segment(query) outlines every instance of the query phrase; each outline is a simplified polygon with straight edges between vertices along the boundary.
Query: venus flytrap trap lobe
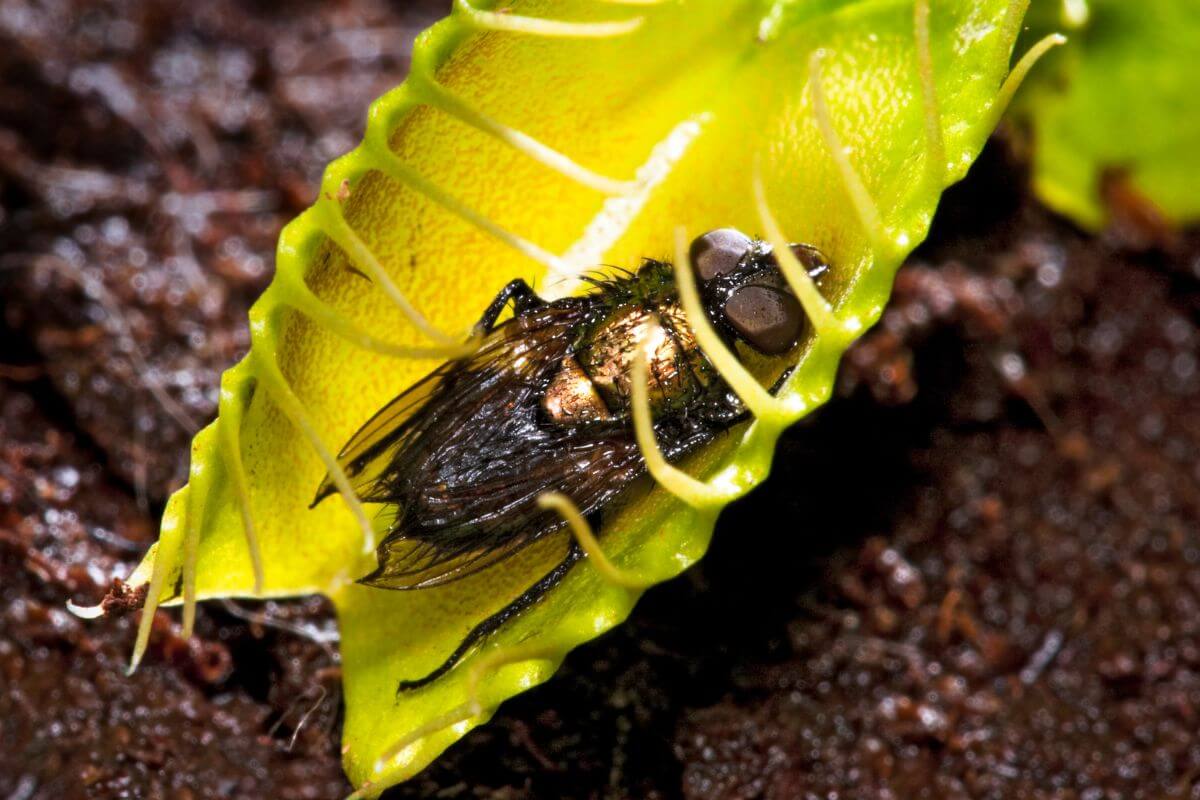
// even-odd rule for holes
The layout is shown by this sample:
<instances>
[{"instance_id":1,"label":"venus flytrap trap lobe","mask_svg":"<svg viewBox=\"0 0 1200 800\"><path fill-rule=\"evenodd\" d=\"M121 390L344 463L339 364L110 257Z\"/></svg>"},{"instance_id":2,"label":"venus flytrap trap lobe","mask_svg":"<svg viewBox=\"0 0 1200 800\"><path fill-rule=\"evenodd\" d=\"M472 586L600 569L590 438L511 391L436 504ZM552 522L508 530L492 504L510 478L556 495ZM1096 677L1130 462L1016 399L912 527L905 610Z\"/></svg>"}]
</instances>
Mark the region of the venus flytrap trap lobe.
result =
<instances>
[{"instance_id":1,"label":"venus flytrap trap lobe","mask_svg":"<svg viewBox=\"0 0 1200 800\"><path fill-rule=\"evenodd\" d=\"M1034 6L1029 25L1036 31L1061 26L1078 30L1070 45L1056 54L1022 90L1011 117L1025 124L1031 135L1033 187L1042 201L1088 230L1097 231L1110 224L1121 225L1125 205L1136 205L1170 236L1170 228L1200 222L1200 194L1195 191L1195 177L1200 171L1200 100L1195 90L1195 65L1200 57L1200 5L1190 0L1145 0L1137 4L1114 0L1044 0Z\"/></svg>"},{"instance_id":2,"label":"venus flytrap trap lobe","mask_svg":"<svg viewBox=\"0 0 1200 800\"><path fill-rule=\"evenodd\" d=\"M223 596L280 596L319 591L333 598L341 622L346 696L345 766L363 797L414 774L510 696L548 678L568 650L623 620L639 593L612 575L657 581L676 575L703 554L719 508L766 477L778 432L828 397L839 355L881 312L901 257L923 237L942 187L963 176L1022 73L1020 66L1001 89L1025 2L864 3L599 3L519 0L504 15L460 1L451 16L420 37L413 55L414 78L373 104L363 146L329 166L319 201L281 234L276 279L251 311L252 351L224 377L219 418L194 441L194 482L171 498L158 544L129 579L132 586L150 585L133 663L143 654L156 605ZM463 332L497 288L536 264L545 275L575 275L601 261L566 258L601 219L606 263L635 264L643 256L670 251L678 228L693 232L731 225L765 233L814 330L798 347L793 370L775 394L751 387L746 372L710 341L719 372L760 418L674 465L663 456L653 430L647 375L633 370L631 415L647 467L662 488L606 516L591 542L573 525L570 536L621 572L576 568L552 593L484 641L455 668L421 690L395 697L396 680L434 668L466 631L545 569L545 551L432 591L390 592L355 585L370 570L377 531L330 445L344 441L378 406L429 371L427 356L479 346ZM818 291L784 245L789 241L814 242L835 264L829 285ZM309 509L313 488L325 472L343 500ZM695 320L695 290L684 279L677 286ZM606 177L643 174L653 161L658 172L653 182ZM583 19L577 23L542 19L551 8Z\"/></svg>"},{"instance_id":3,"label":"venus flytrap trap lobe","mask_svg":"<svg viewBox=\"0 0 1200 800\"><path fill-rule=\"evenodd\" d=\"M240 456L241 450L240 431L244 409L242 398L251 396L253 383L251 379L229 370L222 377L218 407L218 417L225 421L218 426L220 462L229 470L236 503L240 512L243 531L249 557L252 563L253 578L252 595L262 595L264 585L262 557L250 508L250 488L244 465Z\"/></svg>"}]
</instances>

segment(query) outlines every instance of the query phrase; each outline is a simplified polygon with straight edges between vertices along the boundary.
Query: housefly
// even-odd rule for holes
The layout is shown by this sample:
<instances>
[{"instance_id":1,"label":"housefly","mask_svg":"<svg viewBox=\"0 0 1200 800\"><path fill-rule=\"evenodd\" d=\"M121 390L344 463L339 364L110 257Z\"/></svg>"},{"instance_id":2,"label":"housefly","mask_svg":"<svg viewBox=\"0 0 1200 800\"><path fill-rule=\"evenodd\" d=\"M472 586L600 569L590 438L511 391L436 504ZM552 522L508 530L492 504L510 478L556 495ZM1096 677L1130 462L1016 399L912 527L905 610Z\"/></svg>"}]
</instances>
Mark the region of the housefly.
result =
<instances>
[{"instance_id":1,"label":"housefly","mask_svg":"<svg viewBox=\"0 0 1200 800\"><path fill-rule=\"evenodd\" d=\"M539 495L554 490L570 498L593 522L647 472L631 421L631 368L638 346L646 353L650 405L656 437L667 460L678 460L747 418L747 411L696 343L680 304L670 264L647 259L638 271L604 279L590 278L591 292L546 303L521 279L508 284L486 309L476 328L482 345L468 357L446 363L394 399L361 427L340 452L339 461L361 500L395 509L388 532L377 548L378 568L359 581L369 586L397 590L426 589L457 580L504 561L532 543L553 536L564 536L565 558L510 603L474 627L441 665L426 675L399 683L398 692L420 688L449 671L479 642L554 588L584 555L559 515L538 505ZM780 357L796 347L807 323L801 305L792 293L769 246L733 229L716 229L694 240L690 258L705 311L716 330L742 359ZM814 280L830 269L819 251L806 245L791 246ZM328 475L318 491L313 505L336 491ZM512 315L500 322L501 313L511 305Z\"/></svg>"}]
</instances>

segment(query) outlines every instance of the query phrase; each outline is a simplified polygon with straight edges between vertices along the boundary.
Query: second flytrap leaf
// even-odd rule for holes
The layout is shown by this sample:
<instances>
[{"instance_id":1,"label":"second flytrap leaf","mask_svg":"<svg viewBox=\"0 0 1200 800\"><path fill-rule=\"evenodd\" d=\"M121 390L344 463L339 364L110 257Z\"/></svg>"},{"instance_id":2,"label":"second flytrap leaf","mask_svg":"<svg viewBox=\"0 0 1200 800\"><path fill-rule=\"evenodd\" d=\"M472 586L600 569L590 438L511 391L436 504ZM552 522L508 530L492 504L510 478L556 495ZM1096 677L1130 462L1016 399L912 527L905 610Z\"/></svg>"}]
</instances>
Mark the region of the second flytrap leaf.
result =
<instances>
[{"instance_id":1,"label":"second flytrap leaf","mask_svg":"<svg viewBox=\"0 0 1200 800\"><path fill-rule=\"evenodd\" d=\"M194 442L192 482L169 503L160 543L131 581L152 581L151 598L172 602L191 596L205 597L326 593L339 609L345 679L344 765L362 795L371 795L416 773L507 698L547 678L571 648L626 618L639 592L608 583L586 563L442 679L417 692L396 696L396 683L437 666L472 627L532 583L560 554L538 544L493 569L436 589L390 592L353 583L374 567L371 526L378 508L359 509L335 499L309 509L332 455L373 413L437 365L439 358L396 357L403 349L459 341L497 291L516 276L531 280L549 297L580 290L579 274L603 264L635 268L643 257L673 258L675 234L729 226L767 234L764 199L785 238L818 246L834 265L822 287L840 327L809 339L780 395L796 419L829 397L838 360L852 337L879 318L901 258L924 237L942 189L962 176L985 142L1008 94L1001 89L1025 4L1001 0L936 2L930 7L891 0L782 2L695 0L654 4L520 0L484 11L459 0L454 15L419 37L411 79L373 106L366 144L329 167L318 204L288 227L281 238L276 279L251 312L252 354L225 375L221 417ZM659 580L676 575L705 553L719 507L694 510L659 488L643 492L606 518L599 539L618 567ZM733 497L766 477L781 424L742 426L682 466L695 476L711 477ZM262 582L257 587L248 539L261 550Z\"/></svg>"},{"instance_id":2,"label":"second flytrap leaf","mask_svg":"<svg viewBox=\"0 0 1200 800\"><path fill-rule=\"evenodd\" d=\"M1075 24L1069 45L1059 50L1023 91L1019 111L1031 123L1034 139L1034 186L1044 202L1090 229L1099 229L1108 221L1104 181L1123 181L1156 206L1171 223L1188 224L1200 221L1200 91L1195 86L1200 63L1200 4L1193 0L1092 0L1063 4L1055 0L1042 0L1035 6L1037 21L1049 26ZM1057 19L1061 7L1068 19Z\"/></svg>"}]
</instances>

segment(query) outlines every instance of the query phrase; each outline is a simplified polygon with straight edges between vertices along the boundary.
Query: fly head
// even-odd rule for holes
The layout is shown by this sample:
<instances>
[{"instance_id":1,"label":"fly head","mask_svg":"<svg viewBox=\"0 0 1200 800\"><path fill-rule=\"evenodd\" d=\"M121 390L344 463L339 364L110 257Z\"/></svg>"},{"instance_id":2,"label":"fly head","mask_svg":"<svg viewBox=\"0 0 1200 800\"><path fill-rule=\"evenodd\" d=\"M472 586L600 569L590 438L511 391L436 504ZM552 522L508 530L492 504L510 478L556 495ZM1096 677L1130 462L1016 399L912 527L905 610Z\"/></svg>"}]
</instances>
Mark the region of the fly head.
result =
<instances>
[{"instance_id":1,"label":"fly head","mask_svg":"<svg viewBox=\"0 0 1200 800\"><path fill-rule=\"evenodd\" d=\"M745 342L764 355L779 355L791 349L798 341L806 323L803 308L791 290L769 245L732 228L712 230L694 240L690 249L691 262L706 310L711 321L728 336ZM813 280L819 280L829 269L826 259L815 247L795 243L791 249Z\"/></svg>"}]
</instances>

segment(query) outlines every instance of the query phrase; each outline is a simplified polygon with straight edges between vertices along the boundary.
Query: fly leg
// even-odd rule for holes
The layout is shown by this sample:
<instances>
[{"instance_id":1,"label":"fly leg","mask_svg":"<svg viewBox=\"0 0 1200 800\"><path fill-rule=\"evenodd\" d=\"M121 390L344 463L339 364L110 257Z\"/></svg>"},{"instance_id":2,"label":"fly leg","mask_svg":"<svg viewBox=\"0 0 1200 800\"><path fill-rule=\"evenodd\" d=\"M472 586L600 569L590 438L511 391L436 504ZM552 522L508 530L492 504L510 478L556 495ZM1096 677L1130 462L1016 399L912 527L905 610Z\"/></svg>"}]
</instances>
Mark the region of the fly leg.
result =
<instances>
[{"instance_id":1,"label":"fly leg","mask_svg":"<svg viewBox=\"0 0 1200 800\"><path fill-rule=\"evenodd\" d=\"M584 553L580 546L573 540L565 558L549 572L510 603L475 626L441 665L422 677L410 680L403 680L398 683L396 691L399 694L421 688L433 682L454 668L471 649L510 620L535 604L548 592L561 582L571 569L582 557Z\"/></svg>"},{"instance_id":2,"label":"fly leg","mask_svg":"<svg viewBox=\"0 0 1200 800\"><path fill-rule=\"evenodd\" d=\"M561 516L574 537L577 545L582 549L592 565L609 583L629 589L642 590L650 587L654 583L617 566L607 557L593 531L593 522L599 524L599 514L594 512L590 521L566 495L552 491L539 495L538 504L541 508L555 511Z\"/></svg>"},{"instance_id":3,"label":"fly leg","mask_svg":"<svg viewBox=\"0 0 1200 800\"><path fill-rule=\"evenodd\" d=\"M711 401L696 411L697 415L706 423L724 428L730 427L750 419L751 415L747 409L731 395L727 394L722 397ZM793 368L788 367L768 390L771 395L775 396L793 372Z\"/></svg>"},{"instance_id":4,"label":"fly leg","mask_svg":"<svg viewBox=\"0 0 1200 800\"><path fill-rule=\"evenodd\" d=\"M774 383L769 390L771 395L776 395L783 386L789 377L790 378L794 370L794 367L787 367L782 373L778 379Z\"/></svg>"},{"instance_id":5,"label":"fly leg","mask_svg":"<svg viewBox=\"0 0 1200 800\"><path fill-rule=\"evenodd\" d=\"M518 315L545 305L545 303L523 279L514 279L502 289L488 306L475 326L475 330L478 335L483 335L492 331L498 318L506 306L511 302L514 314Z\"/></svg>"}]
</instances>

